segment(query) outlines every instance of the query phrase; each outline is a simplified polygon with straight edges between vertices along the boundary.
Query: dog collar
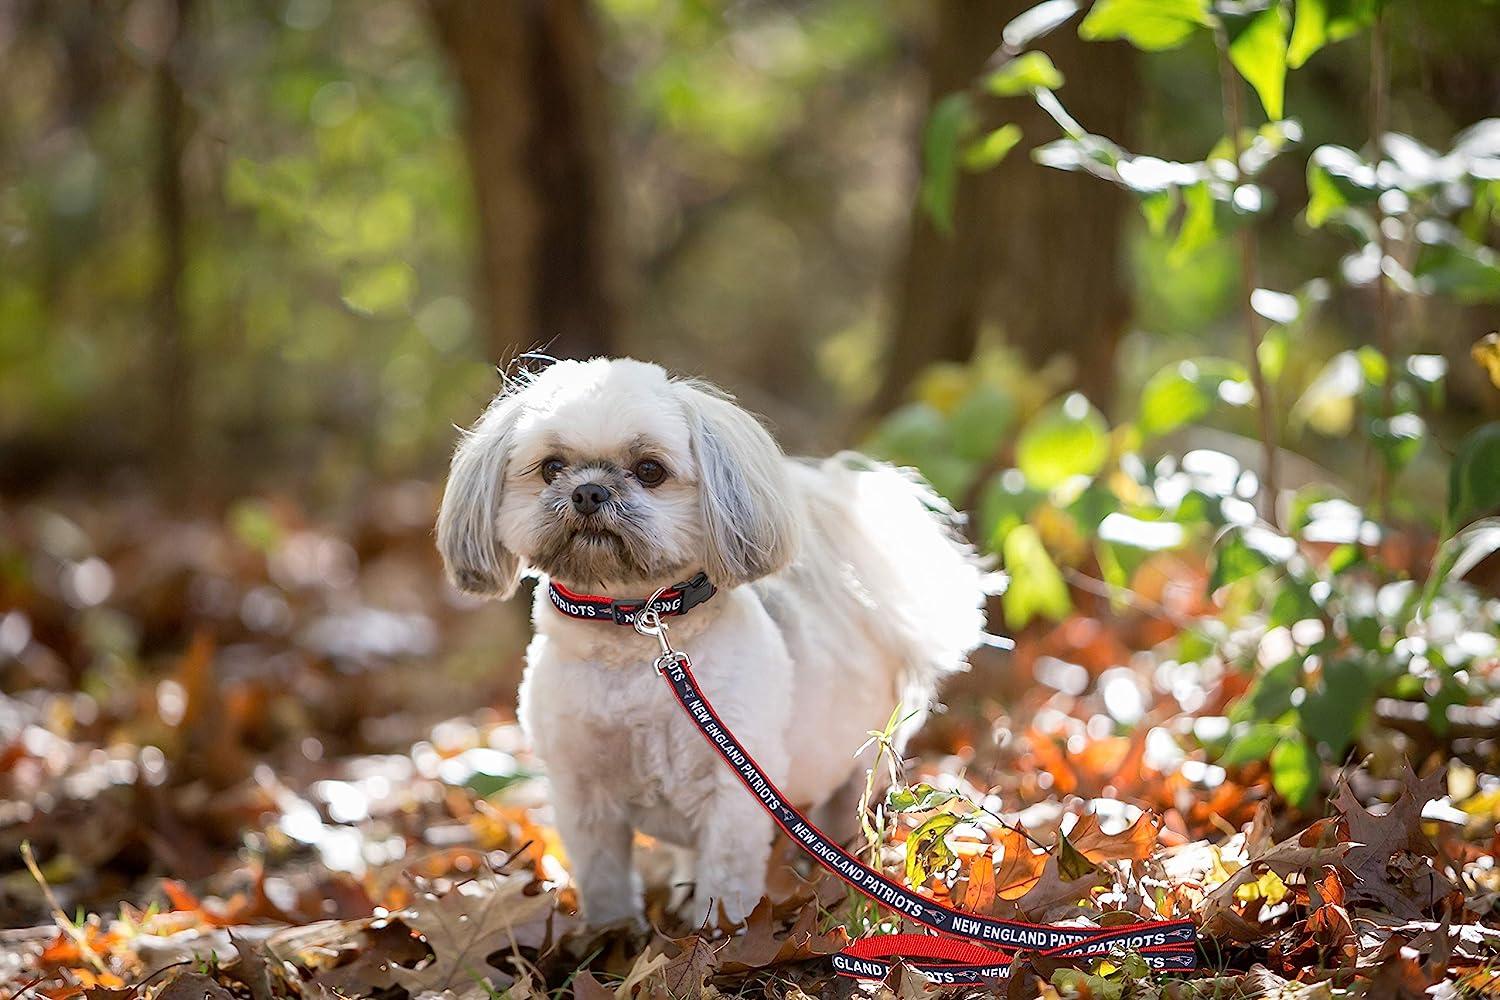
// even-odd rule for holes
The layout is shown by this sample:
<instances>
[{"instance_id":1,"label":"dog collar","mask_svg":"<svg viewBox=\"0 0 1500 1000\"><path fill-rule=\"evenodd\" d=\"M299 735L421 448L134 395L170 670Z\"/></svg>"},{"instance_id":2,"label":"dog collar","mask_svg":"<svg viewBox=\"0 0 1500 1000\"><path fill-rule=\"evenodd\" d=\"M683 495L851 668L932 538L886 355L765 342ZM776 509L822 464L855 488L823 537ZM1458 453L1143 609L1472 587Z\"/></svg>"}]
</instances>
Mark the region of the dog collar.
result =
<instances>
[{"instance_id":1,"label":"dog collar","mask_svg":"<svg viewBox=\"0 0 1500 1000\"><path fill-rule=\"evenodd\" d=\"M619 625L634 625L636 616L646 603L648 598L614 599L605 596L576 593L556 582L549 581L549 597L553 606L562 614L577 619L595 621L610 621ZM657 597L654 606L664 617L681 615L709 599L716 593L716 589L704 572L700 571L692 577L665 590Z\"/></svg>"}]
</instances>

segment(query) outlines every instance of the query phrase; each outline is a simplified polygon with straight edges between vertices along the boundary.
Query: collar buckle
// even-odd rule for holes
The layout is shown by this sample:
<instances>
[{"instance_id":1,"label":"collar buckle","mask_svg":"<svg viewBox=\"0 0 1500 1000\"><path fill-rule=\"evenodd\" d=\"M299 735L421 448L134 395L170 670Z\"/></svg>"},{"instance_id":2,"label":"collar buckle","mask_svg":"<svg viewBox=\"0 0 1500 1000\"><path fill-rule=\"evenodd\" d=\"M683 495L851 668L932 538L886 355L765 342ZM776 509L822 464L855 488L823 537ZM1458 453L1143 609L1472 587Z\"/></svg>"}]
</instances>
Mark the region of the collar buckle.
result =
<instances>
[{"instance_id":1,"label":"collar buckle","mask_svg":"<svg viewBox=\"0 0 1500 1000\"><path fill-rule=\"evenodd\" d=\"M681 593L680 614L706 601L715 594L716 589L710 581L705 572L701 570L680 586Z\"/></svg>"}]
</instances>

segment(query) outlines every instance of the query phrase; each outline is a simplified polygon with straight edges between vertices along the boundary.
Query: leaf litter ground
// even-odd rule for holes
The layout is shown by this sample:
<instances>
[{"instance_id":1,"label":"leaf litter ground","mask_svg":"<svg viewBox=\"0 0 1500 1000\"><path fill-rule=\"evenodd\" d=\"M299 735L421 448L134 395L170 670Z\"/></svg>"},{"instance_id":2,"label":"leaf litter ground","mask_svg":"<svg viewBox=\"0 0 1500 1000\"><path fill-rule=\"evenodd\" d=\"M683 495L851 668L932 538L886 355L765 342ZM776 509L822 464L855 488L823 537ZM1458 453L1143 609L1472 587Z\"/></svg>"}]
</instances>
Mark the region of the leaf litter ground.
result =
<instances>
[{"instance_id":1,"label":"leaf litter ground","mask_svg":"<svg viewBox=\"0 0 1500 1000\"><path fill-rule=\"evenodd\" d=\"M614 997L926 995L931 988L909 969L865 987L832 975L826 957L860 934L901 929L782 842L769 872L770 895L736 934L681 924L670 885L647 895L651 931L582 926L539 769L508 713L526 626L518 609L479 610L439 591L426 520L432 496L410 484L377 492L345 524L314 526L288 501L246 503L223 521L172 521L138 498L106 510L59 505L0 511L0 678L0 996L126 1000L280 1000L293 997ZM944 691L945 701L867 816L871 858L949 905L1000 916L1101 925L1191 915L1203 932L1205 971L1194 977L1155 976L1130 955L1074 967L1022 953L1011 981L969 992L1010 996L1500 996L1500 779L1495 778L1496 737L1471 739L1461 755L1387 731L1366 740L1368 756L1329 776L1330 798L1299 812L1273 797L1267 765L1215 766L1190 737L1245 690L1238 674L1198 678L1190 691L1138 652L1166 639L1184 617L1213 613L1201 600L1203 567L1182 563L1164 575L1190 583L1164 595L1166 616L1097 606L1054 627L1029 628L1010 657L988 652ZM639 863L660 884L669 859L643 838Z\"/></svg>"}]
</instances>

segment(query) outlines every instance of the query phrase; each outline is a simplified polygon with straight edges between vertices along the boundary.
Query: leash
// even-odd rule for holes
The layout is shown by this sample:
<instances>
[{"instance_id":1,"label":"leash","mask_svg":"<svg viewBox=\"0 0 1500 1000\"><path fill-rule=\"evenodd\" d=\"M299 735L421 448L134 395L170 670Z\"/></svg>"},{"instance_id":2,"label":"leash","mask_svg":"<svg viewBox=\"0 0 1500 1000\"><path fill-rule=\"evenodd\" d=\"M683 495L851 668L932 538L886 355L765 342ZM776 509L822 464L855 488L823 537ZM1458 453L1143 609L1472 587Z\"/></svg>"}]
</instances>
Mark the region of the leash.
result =
<instances>
[{"instance_id":1,"label":"leash","mask_svg":"<svg viewBox=\"0 0 1500 1000\"><path fill-rule=\"evenodd\" d=\"M785 833L829 871L872 900L946 936L912 933L874 936L862 939L831 958L839 974L859 978L884 979L897 958L943 985L980 984L1009 977L1013 952L1025 949L1053 958L1106 958L1120 950L1138 953L1152 969L1189 972L1197 968L1196 930L1192 920L1142 922L1114 928L1088 928L1013 921L952 909L913 891L860 861L821 831L786 799L719 717L693 678L689 656L669 644L662 612L653 605L668 587L642 602L632 602L630 625L639 633L657 638L661 651L653 666L707 742Z\"/></svg>"}]
</instances>

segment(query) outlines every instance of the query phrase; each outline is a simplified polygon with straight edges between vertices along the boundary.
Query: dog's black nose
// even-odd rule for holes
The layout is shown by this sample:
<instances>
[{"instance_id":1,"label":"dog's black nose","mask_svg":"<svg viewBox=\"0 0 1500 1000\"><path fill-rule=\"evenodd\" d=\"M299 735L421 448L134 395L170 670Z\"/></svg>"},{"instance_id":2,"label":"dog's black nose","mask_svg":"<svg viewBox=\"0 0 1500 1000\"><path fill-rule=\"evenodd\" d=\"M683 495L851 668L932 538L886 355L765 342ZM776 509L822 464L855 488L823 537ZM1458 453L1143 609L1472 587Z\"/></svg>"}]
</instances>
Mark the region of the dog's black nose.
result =
<instances>
[{"instance_id":1,"label":"dog's black nose","mask_svg":"<svg viewBox=\"0 0 1500 1000\"><path fill-rule=\"evenodd\" d=\"M584 483L575 488L571 495L571 500L575 510L582 514L587 515L594 513L609 499L609 490L599 483Z\"/></svg>"}]
</instances>

